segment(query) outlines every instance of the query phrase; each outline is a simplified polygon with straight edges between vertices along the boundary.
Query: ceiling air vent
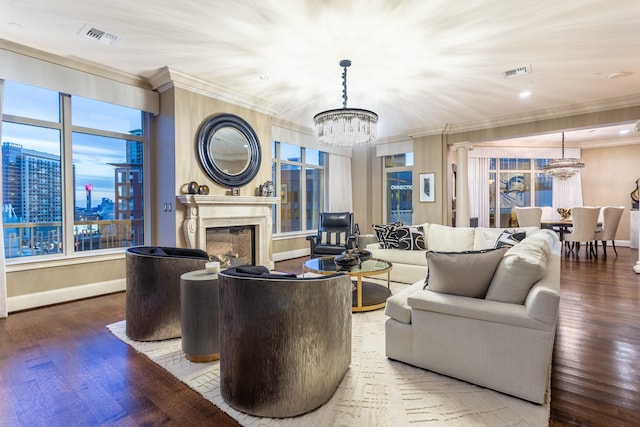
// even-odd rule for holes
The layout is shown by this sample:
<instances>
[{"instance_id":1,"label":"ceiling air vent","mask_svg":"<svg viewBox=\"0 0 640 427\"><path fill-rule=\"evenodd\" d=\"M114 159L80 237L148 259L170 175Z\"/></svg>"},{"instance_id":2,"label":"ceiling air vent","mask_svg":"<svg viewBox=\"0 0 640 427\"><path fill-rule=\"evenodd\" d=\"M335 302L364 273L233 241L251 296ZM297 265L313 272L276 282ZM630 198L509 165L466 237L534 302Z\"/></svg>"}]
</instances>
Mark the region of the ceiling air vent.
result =
<instances>
[{"instance_id":1,"label":"ceiling air vent","mask_svg":"<svg viewBox=\"0 0 640 427\"><path fill-rule=\"evenodd\" d=\"M88 24L84 25L78 34L78 35L82 36L87 37L100 42L107 45L112 46L116 44L121 38L115 35L96 28Z\"/></svg>"},{"instance_id":2,"label":"ceiling air vent","mask_svg":"<svg viewBox=\"0 0 640 427\"><path fill-rule=\"evenodd\" d=\"M531 65L524 65L526 66L521 66L516 68L505 71L503 73L504 78L510 78L531 74L532 72Z\"/></svg>"}]
</instances>

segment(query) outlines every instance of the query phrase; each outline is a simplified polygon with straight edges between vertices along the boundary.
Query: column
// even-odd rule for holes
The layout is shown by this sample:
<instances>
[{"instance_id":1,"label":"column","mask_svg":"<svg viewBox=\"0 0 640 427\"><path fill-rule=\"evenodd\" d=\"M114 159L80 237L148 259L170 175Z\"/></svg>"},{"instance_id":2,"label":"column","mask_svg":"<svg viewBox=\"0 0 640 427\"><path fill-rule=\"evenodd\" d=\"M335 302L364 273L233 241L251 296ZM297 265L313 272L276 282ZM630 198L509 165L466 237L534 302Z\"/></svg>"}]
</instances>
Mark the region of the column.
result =
<instances>
[{"instance_id":1,"label":"column","mask_svg":"<svg viewBox=\"0 0 640 427\"><path fill-rule=\"evenodd\" d=\"M468 151L472 150L473 146L467 142L453 144L453 149L457 151L457 173L455 185L456 185L456 227L470 227L469 193L468 182Z\"/></svg>"}]
</instances>

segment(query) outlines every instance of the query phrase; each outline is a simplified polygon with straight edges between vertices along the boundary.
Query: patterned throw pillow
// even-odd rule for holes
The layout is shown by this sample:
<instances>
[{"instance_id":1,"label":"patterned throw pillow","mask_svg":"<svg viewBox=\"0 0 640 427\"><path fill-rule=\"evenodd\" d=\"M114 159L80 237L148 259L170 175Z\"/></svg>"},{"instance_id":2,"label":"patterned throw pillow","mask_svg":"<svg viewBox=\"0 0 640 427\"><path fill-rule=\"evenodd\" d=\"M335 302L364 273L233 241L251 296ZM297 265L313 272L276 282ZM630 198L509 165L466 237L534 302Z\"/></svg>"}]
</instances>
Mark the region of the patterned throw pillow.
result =
<instances>
[{"instance_id":1,"label":"patterned throw pillow","mask_svg":"<svg viewBox=\"0 0 640 427\"><path fill-rule=\"evenodd\" d=\"M506 230L501 233L496 242L494 247L497 249L499 248L506 247L508 248L511 247L525 239L527 233L523 232L511 232Z\"/></svg>"},{"instance_id":2,"label":"patterned throw pillow","mask_svg":"<svg viewBox=\"0 0 640 427\"><path fill-rule=\"evenodd\" d=\"M346 232L331 232L321 231L321 243L327 245L342 245L346 244L347 234Z\"/></svg>"},{"instance_id":3,"label":"patterned throw pillow","mask_svg":"<svg viewBox=\"0 0 640 427\"><path fill-rule=\"evenodd\" d=\"M388 249L397 248L399 245L398 240L396 236L396 232L397 228L403 226L402 220L391 224L381 225L373 225L373 228L376 234L377 238L380 243L380 247L384 249Z\"/></svg>"},{"instance_id":4,"label":"patterned throw pillow","mask_svg":"<svg viewBox=\"0 0 640 427\"><path fill-rule=\"evenodd\" d=\"M423 227L421 226L417 227L411 226L402 226L397 228L396 233L396 237L398 241L398 249L407 250L426 250L425 239L424 240Z\"/></svg>"}]
</instances>

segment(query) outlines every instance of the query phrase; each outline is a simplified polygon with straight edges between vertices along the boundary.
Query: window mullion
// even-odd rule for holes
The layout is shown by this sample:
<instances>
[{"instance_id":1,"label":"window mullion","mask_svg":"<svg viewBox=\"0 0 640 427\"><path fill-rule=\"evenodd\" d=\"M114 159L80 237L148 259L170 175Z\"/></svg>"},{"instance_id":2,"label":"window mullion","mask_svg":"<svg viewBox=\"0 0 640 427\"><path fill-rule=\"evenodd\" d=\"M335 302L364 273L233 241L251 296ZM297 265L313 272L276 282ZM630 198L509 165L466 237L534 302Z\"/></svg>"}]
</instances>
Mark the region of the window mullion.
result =
<instances>
[{"instance_id":1,"label":"window mullion","mask_svg":"<svg viewBox=\"0 0 640 427\"><path fill-rule=\"evenodd\" d=\"M62 202L63 206L62 217L63 251L65 256L74 255L74 186L72 158L72 142L71 99L70 95L60 94L60 105L62 129L61 154L61 163L63 183L62 190Z\"/></svg>"}]
</instances>

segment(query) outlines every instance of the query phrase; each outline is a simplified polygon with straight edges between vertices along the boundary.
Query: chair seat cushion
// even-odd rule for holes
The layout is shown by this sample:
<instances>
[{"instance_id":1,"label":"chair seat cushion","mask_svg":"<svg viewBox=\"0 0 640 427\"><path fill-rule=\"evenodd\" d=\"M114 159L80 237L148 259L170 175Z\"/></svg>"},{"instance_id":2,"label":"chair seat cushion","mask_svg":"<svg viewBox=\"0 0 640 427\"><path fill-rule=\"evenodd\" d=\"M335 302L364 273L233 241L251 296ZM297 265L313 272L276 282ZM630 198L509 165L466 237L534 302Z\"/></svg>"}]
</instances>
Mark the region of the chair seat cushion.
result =
<instances>
[{"instance_id":1,"label":"chair seat cushion","mask_svg":"<svg viewBox=\"0 0 640 427\"><path fill-rule=\"evenodd\" d=\"M320 244L315 245L315 251L317 254L334 255L338 255L346 250L346 245L340 245Z\"/></svg>"}]
</instances>

